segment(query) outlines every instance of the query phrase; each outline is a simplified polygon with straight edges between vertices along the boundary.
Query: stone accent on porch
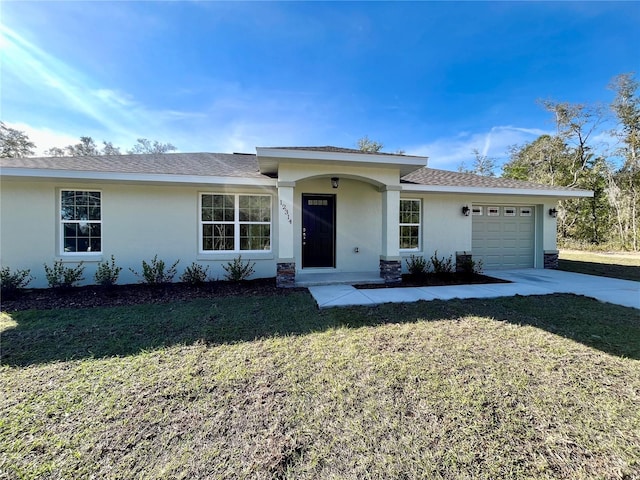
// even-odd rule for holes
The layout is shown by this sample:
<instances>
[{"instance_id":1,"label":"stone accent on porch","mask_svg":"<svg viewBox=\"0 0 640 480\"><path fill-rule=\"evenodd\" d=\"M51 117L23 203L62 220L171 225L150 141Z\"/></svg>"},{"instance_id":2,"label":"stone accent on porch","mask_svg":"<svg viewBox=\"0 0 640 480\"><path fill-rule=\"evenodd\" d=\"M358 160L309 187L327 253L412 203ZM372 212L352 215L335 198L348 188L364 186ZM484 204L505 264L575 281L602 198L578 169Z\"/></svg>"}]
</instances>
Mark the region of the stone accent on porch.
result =
<instances>
[{"instance_id":1,"label":"stone accent on porch","mask_svg":"<svg viewBox=\"0 0 640 480\"><path fill-rule=\"evenodd\" d=\"M380 259L380 275L384 280L385 284L393 284L402 282L401 269L401 260L388 260Z\"/></svg>"},{"instance_id":2,"label":"stone accent on porch","mask_svg":"<svg viewBox=\"0 0 640 480\"><path fill-rule=\"evenodd\" d=\"M544 250L544 269L558 269L558 264L559 252L556 250Z\"/></svg>"},{"instance_id":3,"label":"stone accent on porch","mask_svg":"<svg viewBox=\"0 0 640 480\"><path fill-rule=\"evenodd\" d=\"M292 288L296 286L295 279L296 275L295 262L284 262L282 263L277 263L276 286L279 288Z\"/></svg>"}]
</instances>

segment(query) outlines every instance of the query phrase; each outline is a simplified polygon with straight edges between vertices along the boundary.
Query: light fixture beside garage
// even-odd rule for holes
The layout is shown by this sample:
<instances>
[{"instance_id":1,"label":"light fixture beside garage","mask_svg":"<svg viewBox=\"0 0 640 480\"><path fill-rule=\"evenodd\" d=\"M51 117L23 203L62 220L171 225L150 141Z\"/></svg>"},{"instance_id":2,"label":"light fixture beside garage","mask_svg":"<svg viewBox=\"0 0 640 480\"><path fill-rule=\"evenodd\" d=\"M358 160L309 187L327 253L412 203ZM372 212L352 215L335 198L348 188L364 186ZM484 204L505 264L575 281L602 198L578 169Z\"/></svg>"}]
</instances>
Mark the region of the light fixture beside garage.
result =
<instances>
[{"instance_id":1,"label":"light fixture beside garage","mask_svg":"<svg viewBox=\"0 0 640 480\"><path fill-rule=\"evenodd\" d=\"M469 206L466 205L462 207L462 214L465 216L469 216L471 211L469 207Z\"/></svg>"},{"instance_id":2,"label":"light fixture beside garage","mask_svg":"<svg viewBox=\"0 0 640 480\"><path fill-rule=\"evenodd\" d=\"M550 208L548 212L550 217L555 218L557 217L557 213L558 213L556 209L554 208Z\"/></svg>"},{"instance_id":3,"label":"light fixture beside garage","mask_svg":"<svg viewBox=\"0 0 640 480\"><path fill-rule=\"evenodd\" d=\"M331 180L331 184L332 188L337 189L339 185L339 177L332 177Z\"/></svg>"}]
</instances>

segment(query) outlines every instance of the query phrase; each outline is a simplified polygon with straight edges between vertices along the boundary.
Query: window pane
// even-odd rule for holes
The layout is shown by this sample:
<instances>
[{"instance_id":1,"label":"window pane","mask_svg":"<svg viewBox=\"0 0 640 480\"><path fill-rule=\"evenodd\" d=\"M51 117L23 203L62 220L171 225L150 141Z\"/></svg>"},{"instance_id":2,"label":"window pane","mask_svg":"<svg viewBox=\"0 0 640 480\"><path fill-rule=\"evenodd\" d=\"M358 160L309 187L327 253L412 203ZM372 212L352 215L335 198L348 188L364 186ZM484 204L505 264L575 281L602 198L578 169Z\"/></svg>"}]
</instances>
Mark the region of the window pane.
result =
<instances>
[{"instance_id":1,"label":"window pane","mask_svg":"<svg viewBox=\"0 0 640 480\"><path fill-rule=\"evenodd\" d=\"M239 221L246 221L257 222L264 221L270 221L270 197L264 196L257 196L241 195L239 201Z\"/></svg>"},{"instance_id":2,"label":"window pane","mask_svg":"<svg viewBox=\"0 0 640 480\"><path fill-rule=\"evenodd\" d=\"M64 251L67 252L76 252L77 250L76 245L76 241L75 237L71 238L65 238L64 241Z\"/></svg>"},{"instance_id":3,"label":"window pane","mask_svg":"<svg viewBox=\"0 0 640 480\"><path fill-rule=\"evenodd\" d=\"M260 224L240 224L240 250L270 250L270 225Z\"/></svg>"},{"instance_id":4,"label":"window pane","mask_svg":"<svg viewBox=\"0 0 640 480\"><path fill-rule=\"evenodd\" d=\"M214 224L212 227L213 250L234 250L234 226L229 224Z\"/></svg>"},{"instance_id":5,"label":"window pane","mask_svg":"<svg viewBox=\"0 0 640 480\"><path fill-rule=\"evenodd\" d=\"M415 249L419 247L418 241L419 227L415 226L400 226L400 249Z\"/></svg>"}]
</instances>

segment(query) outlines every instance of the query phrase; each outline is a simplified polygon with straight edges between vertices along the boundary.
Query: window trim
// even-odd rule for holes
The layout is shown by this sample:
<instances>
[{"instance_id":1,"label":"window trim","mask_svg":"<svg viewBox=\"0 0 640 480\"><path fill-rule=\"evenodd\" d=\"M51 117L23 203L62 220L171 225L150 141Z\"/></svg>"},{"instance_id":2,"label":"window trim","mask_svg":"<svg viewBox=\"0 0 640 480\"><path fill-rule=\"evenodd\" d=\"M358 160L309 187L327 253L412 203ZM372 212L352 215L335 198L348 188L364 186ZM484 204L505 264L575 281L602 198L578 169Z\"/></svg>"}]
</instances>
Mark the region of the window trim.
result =
<instances>
[{"instance_id":1,"label":"window trim","mask_svg":"<svg viewBox=\"0 0 640 480\"><path fill-rule=\"evenodd\" d=\"M83 258L90 257L98 257L103 255L104 251L103 212L103 206L104 196L102 190L83 187L60 187L57 193L57 215L58 219L57 223L59 231L58 234L58 251L60 256L65 258L74 257L79 257ZM87 220L87 223L100 224L100 241L101 249L98 251L79 251L69 252L65 251L65 236L64 223L74 223L79 224L82 220L64 220L62 217L62 196L63 192L96 192L100 194L100 220Z\"/></svg>"},{"instance_id":2,"label":"window trim","mask_svg":"<svg viewBox=\"0 0 640 480\"><path fill-rule=\"evenodd\" d=\"M197 214L198 220L198 251L199 255L216 255L254 253L273 253L273 220L274 216L273 207L274 203L272 194L252 193L206 192L199 192L198 197L198 210ZM214 195L231 196L234 200L234 221L202 221L202 209L203 197L206 195ZM217 224L233 225L234 235L234 250L204 250L204 225L211 225ZM269 199L270 222L241 221L239 216L240 208L240 204L239 200L241 196L268 197ZM244 250L240 249L240 229L241 225L269 225L269 242L270 248L267 250L262 249L256 250Z\"/></svg>"},{"instance_id":3,"label":"window trim","mask_svg":"<svg viewBox=\"0 0 640 480\"><path fill-rule=\"evenodd\" d=\"M419 223L404 223L400 222L400 207L398 213L398 221L399 229L398 244L400 252L412 252L421 251L422 245L422 225L423 221L422 216L422 199L418 198L400 198L400 202L405 201L413 201L418 202L419 210ZM417 247L413 248L401 248L400 244L402 236L401 233L401 228L404 226L418 226L418 243Z\"/></svg>"}]
</instances>

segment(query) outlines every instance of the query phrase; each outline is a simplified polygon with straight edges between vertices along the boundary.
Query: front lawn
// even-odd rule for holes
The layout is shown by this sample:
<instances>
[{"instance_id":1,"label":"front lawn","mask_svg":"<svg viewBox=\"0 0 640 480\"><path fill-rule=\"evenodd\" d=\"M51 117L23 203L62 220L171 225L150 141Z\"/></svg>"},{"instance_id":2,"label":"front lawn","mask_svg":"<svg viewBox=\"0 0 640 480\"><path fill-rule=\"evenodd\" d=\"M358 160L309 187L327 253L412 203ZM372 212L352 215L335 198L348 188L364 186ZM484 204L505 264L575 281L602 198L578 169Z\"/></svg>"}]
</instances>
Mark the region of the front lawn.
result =
<instances>
[{"instance_id":1,"label":"front lawn","mask_svg":"<svg viewBox=\"0 0 640 480\"><path fill-rule=\"evenodd\" d=\"M571 295L424 302L317 311L308 293L296 292L289 295L200 299L177 303L105 308L13 312L0 317L2 367L0 371L0 478L293 478L640 478L640 324L637 311Z\"/></svg>"},{"instance_id":2,"label":"front lawn","mask_svg":"<svg viewBox=\"0 0 640 480\"><path fill-rule=\"evenodd\" d=\"M636 281L640 281L640 253L607 253L569 250L561 250L559 257L559 269L572 272L616 278Z\"/></svg>"}]
</instances>

